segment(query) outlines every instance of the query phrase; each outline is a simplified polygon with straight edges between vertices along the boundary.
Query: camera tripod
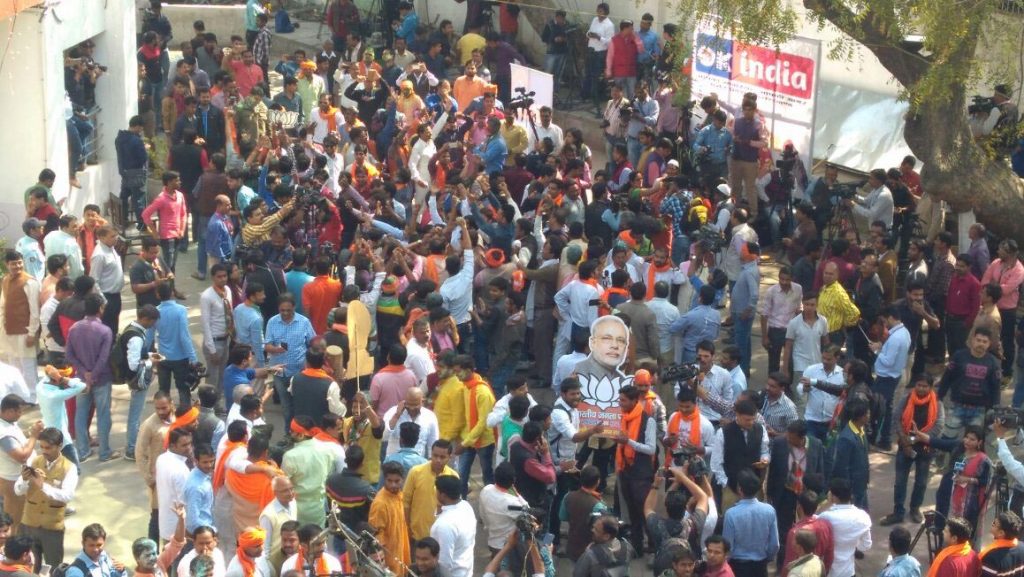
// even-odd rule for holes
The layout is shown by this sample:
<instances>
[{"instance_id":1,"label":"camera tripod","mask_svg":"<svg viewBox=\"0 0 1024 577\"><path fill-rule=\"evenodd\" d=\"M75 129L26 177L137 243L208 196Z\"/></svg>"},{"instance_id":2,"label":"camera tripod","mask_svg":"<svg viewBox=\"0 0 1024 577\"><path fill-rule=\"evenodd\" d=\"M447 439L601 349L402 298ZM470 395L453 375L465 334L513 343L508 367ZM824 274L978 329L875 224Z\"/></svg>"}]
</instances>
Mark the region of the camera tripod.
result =
<instances>
[{"instance_id":1,"label":"camera tripod","mask_svg":"<svg viewBox=\"0 0 1024 577\"><path fill-rule=\"evenodd\" d=\"M577 103L586 101L582 92L583 76L580 66L576 39L574 34L579 31L579 26L575 25L572 32L566 32L567 40L566 44L567 50L560 69L557 73L555 79L558 87L567 87L566 100L558 102L562 107L569 108L575 107ZM554 95L556 99L558 95L557 89Z\"/></svg>"},{"instance_id":2,"label":"camera tripod","mask_svg":"<svg viewBox=\"0 0 1024 577\"><path fill-rule=\"evenodd\" d=\"M823 237L827 241L831 241L837 238L842 234L844 230L851 229L855 232L858 244L861 241L860 234L856 226L852 209L844 205L840 199L840 203L835 206Z\"/></svg>"},{"instance_id":3,"label":"camera tripod","mask_svg":"<svg viewBox=\"0 0 1024 577\"><path fill-rule=\"evenodd\" d=\"M929 564L933 561L942 547L942 533L935 526L935 521L936 517L942 515L936 511L929 511L925 513L925 522L921 524L911 544L908 553L912 553L923 534L927 534L926 540L929 556Z\"/></svg>"}]
</instances>

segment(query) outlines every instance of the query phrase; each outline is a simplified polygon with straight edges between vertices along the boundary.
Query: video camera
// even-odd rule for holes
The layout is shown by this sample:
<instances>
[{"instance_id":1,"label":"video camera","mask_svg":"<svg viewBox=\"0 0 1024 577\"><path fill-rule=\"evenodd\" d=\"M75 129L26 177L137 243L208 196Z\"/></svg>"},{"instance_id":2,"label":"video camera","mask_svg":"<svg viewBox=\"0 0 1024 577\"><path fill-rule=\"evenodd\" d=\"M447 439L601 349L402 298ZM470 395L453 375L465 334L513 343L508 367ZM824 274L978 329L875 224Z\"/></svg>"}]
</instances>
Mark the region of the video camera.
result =
<instances>
[{"instance_id":1,"label":"video camera","mask_svg":"<svg viewBox=\"0 0 1024 577\"><path fill-rule=\"evenodd\" d=\"M543 529L537 519L545 514L530 507L513 505L509 505L507 510L512 511L521 512L514 520L515 526L523 540L531 540L540 535Z\"/></svg>"},{"instance_id":2,"label":"video camera","mask_svg":"<svg viewBox=\"0 0 1024 577\"><path fill-rule=\"evenodd\" d=\"M1024 410L1019 409L1011 406L997 406L990 409L986 415L985 422L986 427L991 426L996 420L1000 421L1005 428L1011 430L1015 430L1024 427Z\"/></svg>"},{"instance_id":3,"label":"video camera","mask_svg":"<svg viewBox=\"0 0 1024 577\"><path fill-rule=\"evenodd\" d=\"M185 376L184 382L192 391L196 390L202 381L207 375L207 367L201 363L197 362L189 365L188 370Z\"/></svg>"},{"instance_id":4,"label":"video camera","mask_svg":"<svg viewBox=\"0 0 1024 577\"><path fill-rule=\"evenodd\" d=\"M675 466L682 467L688 464L687 472L689 476L696 480L698 480L708 474L708 468L702 456L698 455L695 448L678 445L672 452L672 459ZM672 472L665 470L666 478L672 478Z\"/></svg>"},{"instance_id":5,"label":"video camera","mask_svg":"<svg viewBox=\"0 0 1024 577\"><path fill-rule=\"evenodd\" d=\"M997 107L997 105L991 97L979 95L972 95L972 104L968 105L968 113L974 115L972 114L980 113L989 114L991 110Z\"/></svg>"},{"instance_id":6,"label":"video camera","mask_svg":"<svg viewBox=\"0 0 1024 577\"><path fill-rule=\"evenodd\" d=\"M696 364L673 364L668 366L661 371L660 380L665 383L678 381L683 382L691 380L699 374L701 368Z\"/></svg>"},{"instance_id":7,"label":"video camera","mask_svg":"<svg viewBox=\"0 0 1024 577\"><path fill-rule=\"evenodd\" d=\"M707 250L711 252L718 252L726 246L726 240L711 224L703 224L694 234L694 242L703 242Z\"/></svg>"},{"instance_id":8,"label":"video camera","mask_svg":"<svg viewBox=\"0 0 1024 577\"><path fill-rule=\"evenodd\" d=\"M525 87L518 87L514 89L515 94L508 103L505 104L507 110L511 111L518 110L528 110L535 102L534 98L536 95L535 91L527 92Z\"/></svg>"},{"instance_id":9,"label":"video camera","mask_svg":"<svg viewBox=\"0 0 1024 577\"><path fill-rule=\"evenodd\" d=\"M858 190L868 182L864 179L863 181L849 182L835 184L829 189L832 197L835 199L842 200L851 199L856 196Z\"/></svg>"}]
</instances>

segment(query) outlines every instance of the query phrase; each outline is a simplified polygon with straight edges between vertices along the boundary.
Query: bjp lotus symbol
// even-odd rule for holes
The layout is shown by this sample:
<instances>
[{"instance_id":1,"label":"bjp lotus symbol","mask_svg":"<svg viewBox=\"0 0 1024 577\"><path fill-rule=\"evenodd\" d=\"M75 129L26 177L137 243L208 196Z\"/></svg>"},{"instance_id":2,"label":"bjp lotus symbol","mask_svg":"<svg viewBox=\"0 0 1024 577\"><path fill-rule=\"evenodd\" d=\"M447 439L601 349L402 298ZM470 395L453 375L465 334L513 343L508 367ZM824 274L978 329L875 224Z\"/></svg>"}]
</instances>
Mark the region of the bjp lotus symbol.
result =
<instances>
[{"instance_id":1,"label":"bjp lotus symbol","mask_svg":"<svg viewBox=\"0 0 1024 577\"><path fill-rule=\"evenodd\" d=\"M600 377L593 375L577 375L581 383L582 396L584 401L601 409L606 410L617 405L619 389L632 382L633 377L621 377L617 376L610 378L606 376Z\"/></svg>"}]
</instances>

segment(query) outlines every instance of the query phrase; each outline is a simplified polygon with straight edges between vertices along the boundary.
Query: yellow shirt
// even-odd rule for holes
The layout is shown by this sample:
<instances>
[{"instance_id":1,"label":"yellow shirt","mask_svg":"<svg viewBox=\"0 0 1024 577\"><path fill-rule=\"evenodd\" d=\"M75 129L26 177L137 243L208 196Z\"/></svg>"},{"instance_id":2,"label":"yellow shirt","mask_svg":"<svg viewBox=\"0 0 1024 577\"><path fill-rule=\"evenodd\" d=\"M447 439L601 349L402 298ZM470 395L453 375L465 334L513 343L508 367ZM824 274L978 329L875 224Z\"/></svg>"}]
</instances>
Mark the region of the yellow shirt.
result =
<instances>
[{"instance_id":1,"label":"yellow shirt","mask_svg":"<svg viewBox=\"0 0 1024 577\"><path fill-rule=\"evenodd\" d=\"M368 519L369 524L377 529L376 536L385 551L385 563L394 575L405 575L404 567L411 563L410 544L407 534L402 492L395 494L385 489L379 491L371 504Z\"/></svg>"},{"instance_id":2,"label":"yellow shirt","mask_svg":"<svg viewBox=\"0 0 1024 577\"><path fill-rule=\"evenodd\" d=\"M828 331L833 332L854 326L860 318L860 311L850 298L846 291L839 282L835 282L822 288L819 294L817 307L818 311L828 322Z\"/></svg>"},{"instance_id":3,"label":"yellow shirt","mask_svg":"<svg viewBox=\"0 0 1024 577\"><path fill-rule=\"evenodd\" d=\"M431 527L436 518L437 508L435 481L438 476L458 476L457 471L446 465L441 475L434 475L430 461L411 468L407 476L403 490L403 501L410 534L413 540L418 540L429 536Z\"/></svg>"},{"instance_id":4,"label":"yellow shirt","mask_svg":"<svg viewBox=\"0 0 1024 577\"><path fill-rule=\"evenodd\" d=\"M472 54L473 50L478 49L482 51L486 48L486 39L481 35L473 33L466 33L457 41L456 46L460 62L463 66L472 59Z\"/></svg>"},{"instance_id":5,"label":"yellow shirt","mask_svg":"<svg viewBox=\"0 0 1024 577\"><path fill-rule=\"evenodd\" d=\"M439 437L448 440L454 440L458 439L463 428L465 420L465 409L463 397L464 385L454 374L440 383L438 387L433 409L439 423Z\"/></svg>"},{"instance_id":6,"label":"yellow shirt","mask_svg":"<svg viewBox=\"0 0 1024 577\"><path fill-rule=\"evenodd\" d=\"M486 419L495 405L495 399L493 391L488 383L476 373L472 377L481 382L472 390L464 382L463 395L465 407L465 424L461 433L462 445L468 448L482 448L495 444L494 430L486 425ZM475 409L470 405L475 402ZM474 410L476 416L474 420Z\"/></svg>"},{"instance_id":7,"label":"yellow shirt","mask_svg":"<svg viewBox=\"0 0 1024 577\"><path fill-rule=\"evenodd\" d=\"M343 434L344 441L348 444L355 443L363 449L366 456L362 470L363 478L371 481L372 485L380 478L381 457L380 459L383 431L383 422L380 437L375 436L368 420L364 421L362 425L353 428L352 424L354 417L348 417L344 419Z\"/></svg>"},{"instance_id":8,"label":"yellow shirt","mask_svg":"<svg viewBox=\"0 0 1024 577\"><path fill-rule=\"evenodd\" d=\"M504 121L501 125L501 134L506 143L508 154L506 165L510 166L514 166L515 155L525 152L528 145L528 137L525 128L517 124L513 124L510 128Z\"/></svg>"}]
</instances>

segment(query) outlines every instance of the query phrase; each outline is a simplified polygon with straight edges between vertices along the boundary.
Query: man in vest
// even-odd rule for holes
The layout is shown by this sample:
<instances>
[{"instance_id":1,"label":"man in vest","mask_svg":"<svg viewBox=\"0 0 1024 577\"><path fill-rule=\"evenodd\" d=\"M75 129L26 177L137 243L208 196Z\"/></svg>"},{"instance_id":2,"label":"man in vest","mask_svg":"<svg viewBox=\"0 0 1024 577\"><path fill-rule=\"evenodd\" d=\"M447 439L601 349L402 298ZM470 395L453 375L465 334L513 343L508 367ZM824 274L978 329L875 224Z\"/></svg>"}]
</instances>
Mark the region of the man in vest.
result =
<instances>
[{"instance_id":1,"label":"man in vest","mask_svg":"<svg viewBox=\"0 0 1024 577\"><path fill-rule=\"evenodd\" d=\"M624 93L629 95L634 94L637 82L637 59L639 54L643 52L643 45L641 40L634 32L634 24L632 20L625 19L619 23L619 33L613 36L608 46L606 57L605 76L623 88Z\"/></svg>"},{"instance_id":2,"label":"man in vest","mask_svg":"<svg viewBox=\"0 0 1024 577\"><path fill-rule=\"evenodd\" d=\"M289 522L295 522L297 514L294 489L291 480L285 476L274 477L271 484L274 494L274 498L262 511L259 517L259 525L266 532L265 555L273 568L280 574L283 563L286 557L282 549L284 525Z\"/></svg>"},{"instance_id":3,"label":"man in vest","mask_svg":"<svg viewBox=\"0 0 1024 577\"><path fill-rule=\"evenodd\" d=\"M739 400L735 406L735 421L723 426L716 432L711 448L711 469L716 484L722 495L721 500L723 512L740 498L736 485L739 473L745 469L752 468L759 473L767 468L769 461L769 439L765 426L756 422L757 409L753 402L748 400Z\"/></svg>"},{"instance_id":4,"label":"man in vest","mask_svg":"<svg viewBox=\"0 0 1024 577\"><path fill-rule=\"evenodd\" d=\"M339 384L325 372L323 368L325 360L324 354L317 350L310 349L305 354L305 369L292 377L289 389L292 399L292 408L295 416L305 415L317 422L327 413L331 413L344 416L347 410L341 400Z\"/></svg>"},{"instance_id":5,"label":"man in vest","mask_svg":"<svg viewBox=\"0 0 1024 577\"><path fill-rule=\"evenodd\" d=\"M74 496L78 482L78 472L72 462L61 454L64 441L63 434L60 430L50 427L39 433L38 444L39 453L24 469L14 488L16 494L27 498L22 520L23 534L32 537L34 542L35 566L37 572L42 562L52 567L58 566L64 560L64 522L67 505Z\"/></svg>"},{"instance_id":6,"label":"man in vest","mask_svg":"<svg viewBox=\"0 0 1024 577\"><path fill-rule=\"evenodd\" d=\"M37 373L36 348L39 333L40 283L25 271L24 261L21 254L14 250L8 249L4 258L8 272L0 284L0 350L1 360L19 369L29 380L34 381ZM34 388L30 388L28 402L34 403Z\"/></svg>"},{"instance_id":7,"label":"man in vest","mask_svg":"<svg viewBox=\"0 0 1024 577\"><path fill-rule=\"evenodd\" d=\"M625 521L632 526L630 540L634 550L643 552L644 530L643 505L653 483L655 470L654 458L656 451L657 436L655 420L647 415L641 402L641 391L630 383L619 390L619 404L622 414L622 429L615 434L616 445L617 499Z\"/></svg>"},{"instance_id":8,"label":"man in vest","mask_svg":"<svg viewBox=\"0 0 1024 577\"><path fill-rule=\"evenodd\" d=\"M580 472L580 488L568 493L561 502L557 517L562 521L568 522L567 544L564 552L573 562L578 561L592 540L592 520L594 516L606 513L609 509L602 499L602 495L598 488L601 478L601 471L593 465L587 465Z\"/></svg>"}]
</instances>

